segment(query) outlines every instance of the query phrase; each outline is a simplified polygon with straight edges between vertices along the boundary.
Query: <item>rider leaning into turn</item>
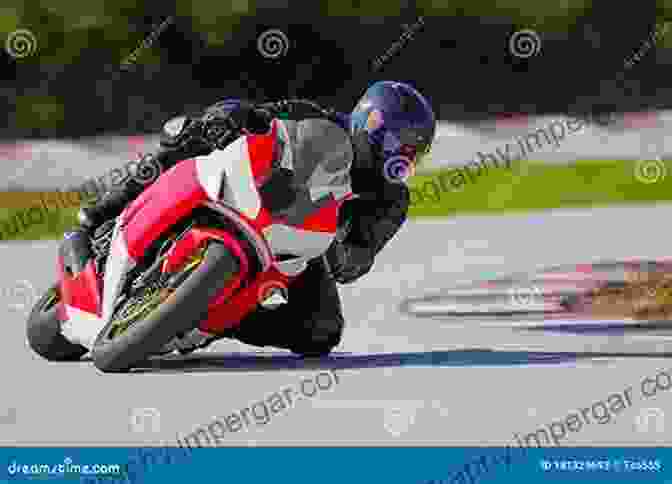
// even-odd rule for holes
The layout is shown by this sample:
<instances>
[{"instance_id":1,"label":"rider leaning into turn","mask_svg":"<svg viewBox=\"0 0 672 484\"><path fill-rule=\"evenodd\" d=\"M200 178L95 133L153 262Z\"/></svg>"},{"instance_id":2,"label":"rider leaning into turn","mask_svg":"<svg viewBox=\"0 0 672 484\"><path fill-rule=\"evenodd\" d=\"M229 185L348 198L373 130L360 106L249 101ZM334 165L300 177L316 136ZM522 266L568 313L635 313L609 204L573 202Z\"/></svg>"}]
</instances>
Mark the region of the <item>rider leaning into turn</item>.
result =
<instances>
[{"instance_id":1,"label":"rider leaning into turn","mask_svg":"<svg viewBox=\"0 0 672 484\"><path fill-rule=\"evenodd\" d=\"M339 227L349 227L345 238L334 242L327 251L326 264L323 258L314 259L288 289L287 303L271 310L260 307L245 318L231 336L247 344L284 348L306 356L326 355L340 342L344 326L341 303L335 282L346 284L353 282L370 271L376 255L398 231L406 219L410 198L408 187L386 174L386 161L402 156L417 165L429 150L434 139L436 120L429 102L415 89L405 83L383 81L372 84L349 116L332 110L321 110L350 135L354 156L350 171L351 190L358 197L345 201L339 213ZM273 115L263 107L269 104L252 104L244 100L226 99L206 109L201 117L189 118L176 130L166 125L158 151L153 156L153 161L161 166L163 172L182 160L210 154L213 150L199 134L210 125L221 125L222 121L232 122L249 134L264 134L269 132ZM81 209L79 215L80 228L89 235L104 222L119 215L125 206L147 187L130 178L121 187L107 194L95 205ZM303 109L307 103L297 99L275 103L285 108L285 117L297 121L316 116ZM284 324L268 324L280 320Z\"/></svg>"}]
</instances>

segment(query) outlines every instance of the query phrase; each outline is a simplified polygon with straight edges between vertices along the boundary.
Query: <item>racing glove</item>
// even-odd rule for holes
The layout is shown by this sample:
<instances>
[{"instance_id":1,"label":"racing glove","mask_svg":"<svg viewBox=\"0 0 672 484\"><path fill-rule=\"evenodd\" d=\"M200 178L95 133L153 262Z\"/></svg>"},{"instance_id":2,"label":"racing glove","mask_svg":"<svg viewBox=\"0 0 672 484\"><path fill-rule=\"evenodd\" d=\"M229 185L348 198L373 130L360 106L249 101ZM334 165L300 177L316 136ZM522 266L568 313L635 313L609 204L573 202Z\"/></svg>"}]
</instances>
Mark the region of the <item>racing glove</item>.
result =
<instances>
[{"instance_id":1,"label":"racing glove","mask_svg":"<svg viewBox=\"0 0 672 484\"><path fill-rule=\"evenodd\" d=\"M348 284L355 281L370 271L374 262L374 252L371 248L354 245L346 242L342 242L335 240L326 252L326 258L330 268L332 275L336 281L342 284Z\"/></svg>"},{"instance_id":2,"label":"racing glove","mask_svg":"<svg viewBox=\"0 0 672 484\"><path fill-rule=\"evenodd\" d=\"M222 135L229 133L237 136L239 133L252 134L266 134L270 130L273 117L271 113L259 106L245 100L233 99L228 99L217 103L206 110L201 120L204 124L206 128L206 138L217 141L217 136L220 131Z\"/></svg>"}]
</instances>

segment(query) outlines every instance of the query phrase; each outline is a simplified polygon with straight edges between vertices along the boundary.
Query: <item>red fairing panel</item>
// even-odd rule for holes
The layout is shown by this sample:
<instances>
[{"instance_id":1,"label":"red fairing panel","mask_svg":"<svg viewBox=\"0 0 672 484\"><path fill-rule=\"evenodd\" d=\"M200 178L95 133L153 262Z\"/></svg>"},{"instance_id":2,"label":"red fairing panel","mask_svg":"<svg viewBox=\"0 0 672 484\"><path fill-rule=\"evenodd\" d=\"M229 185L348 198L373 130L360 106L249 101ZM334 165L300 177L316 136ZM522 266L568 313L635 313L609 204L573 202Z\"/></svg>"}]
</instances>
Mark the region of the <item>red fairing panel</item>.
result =
<instances>
[{"instance_id":1,"label":"red fairing panel","mask_svg":"<svg viewBox=\"0 0 672 484\"><path fill-rule=\"evenodd\" d=\"M319 209L305 218L301 224L296 227L298 228L315 232L321 232L334 233L337 231L338 217L340 208L344 200L335 200Z\"/></svg>"},{"instance_id":2,"label":"red fairing panel","mask_svg":"<svg viewBox=\"0 0 672 484\"><path fill-rule=\"evenodd\" d=\"M271 268L270 270L256 276L253 282L237 292L233 297L223 300L221 304L213 305L209 307L208 319L201 324L199 328L206 333L219 334L224 331L238 326L243 318L256 309L266 291L272 287L287 287L295 277L289 277L281 273L275 268ZM283 320L278 320L276 324L284 324Z\"/></svg>"},{"instance_id":3,"label":"red fairing panel","mask_svg":"<svg viewBox=\"0 0 672 484\"><path fill-rule=\"evenodd\" d=\"M129 254L134 260L140 260L148 246L157 239L159 235L198 206L209 199L207 194L197 179L195 160L183 160L165 173L136 199L129 206L122 215L124 226L123 231Z\"/></svg>"},{"instance_id":4,"label":"red fairing panel","mask_svg":"<svg viewBox=\"0 0 672 484\"><path fill-rule=\"evenodd\" d=\"M200 246L211 240L217 240L224 244L239 261L240 265L240 273L246 276L249 271L249 263L245 254L238 241L226 232L221 230L208 228L195 228L191 230L170 250L162 268L162 272L175 272L186 262L188 257L194 254Z\"/></svg>"},{"instance_id":5,"label":"red fairing panel","mask_svg":"<svg viewBox=\"0 0 672 484\"><path fill-rule=\"evenodd\" d=\"M272 164L273 160L277 154L277 137L278 123L275 119L272 123L270 134L266 135L250 135L246 136L249 158L252 164L252 170L255 181L257 187L261 186L271 173Z\"/></svg>"},{"instance_id":6,"label":"red fairing panel","mask_svg":"<svg viewBox=\"0 0 672 484\"><path fill-rule=\"evenodd\" d=\"M93 259L89 261L84 271L73 277L69 277L64 271L62 261L59 257L58 262L58 267L61 284L61 299L63 308L59 307L57 311L59 316L63 320L67 319L63 305L68 305L89 313L96 314L99 318L102 313L102 285L95 270L95 264Z\"/></svg>"},{"instance_id":7,"label":"red fairing panel","mask_svg":"<svg viewBox=\"0 0 672 484\"><path fill-rule=\"evenodd\" d=\"M228 326L222 324L221 307L231 301L235 301L235 307L239 308L248 303L240 299L239 290L249 277L249 262L239 242L229 234L221 230L205 228L194 228L173 248L164 263L163 272L173 272L179 269L187 260L188 256L194 254L196 250L210 240L216 240L224 244L238 260L240 265L240 270L217 296L210 301L208 309L208 318L199 326L201 330L216 334L220 332ZM251 303L256 305L256 300ZM229 311L228 305L226 311Z\"/></svg>"}]
</instances>

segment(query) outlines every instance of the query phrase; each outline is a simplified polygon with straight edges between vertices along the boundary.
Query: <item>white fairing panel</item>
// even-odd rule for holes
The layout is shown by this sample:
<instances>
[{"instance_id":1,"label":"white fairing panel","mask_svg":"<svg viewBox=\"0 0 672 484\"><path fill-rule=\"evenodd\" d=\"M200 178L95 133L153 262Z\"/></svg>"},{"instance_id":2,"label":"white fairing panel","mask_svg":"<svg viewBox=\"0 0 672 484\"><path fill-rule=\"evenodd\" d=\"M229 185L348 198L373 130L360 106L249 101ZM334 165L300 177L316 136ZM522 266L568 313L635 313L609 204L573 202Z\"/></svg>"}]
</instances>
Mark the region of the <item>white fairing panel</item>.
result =
<instances>
[{"instance_id":1,"label":"white fairing panel","mask_svg":"<svg viewBox=\"0 0 672 484\"><path fill-rule=\"evenodd\" d=\"M123 280L128 271L134 267L136 263L129 255L120 224L123 217L119 217L115 227L109 256L106 262L103 296L103 305L102 318L77 308L66 305L65 309L68 320L61 325L61 333L71 342L83 345L90 350L100 332L108 322L122 286Z\"/></svg>"},{"instance_id":2,"label":"white fairing panel","mask_svg":"<svg viewBox=\"0 0 672 484\"><path fill-rule=\"evenodd\" d=\"M66 305L65 309L67 317L67 321L63 322L61 326L61 332L66 339L75 344L79 344L91 350L99 332L101 331L105 324L105 321L94 314L86 312L74 307Z\"/></svg>"},{"instance_id":3,"label":"white fairing panel","mask_svg":"<svg viewBox=\"0 0 672 484\"><path fill-rule=\"evenodd\" d=\"M261 200L255 184L247 142L245 136L239 138L223 150L216 150L209 155L197 158L196 162L198 179L211 200L218 201L239 211L250 219L255 219L261 210Z\"/></svg>"},{"instance_id":4,"label":"white fairing panel","mask_svg":"<svg viewBox=\"0 0 672 484\"><path fill-rule=\"evenodd\" d=\"M289 254L296 255L297 257L277 264L280 271L288 275L296 275L304 270L307 262L311 259L321 256L327 249L330 245L335 237L334 233L308 231L285 225L275 224L264 229L264 234L271 247L273 254Z\"/></svg>"},{"instance_id":5,"label":"white fairing panel","mask_svg":"<svg viewBox=\"0 0 672 484\"><path fill-rule=\"evenodd\" d=\"M103 294L103 320L107 322L111 316L116 301L119 296L127 272L133 268L137 263L129 255L121 226L122 217L118 217L110 248L110 253L107 259L105 270Z\"/></svg>"}]
</instances>

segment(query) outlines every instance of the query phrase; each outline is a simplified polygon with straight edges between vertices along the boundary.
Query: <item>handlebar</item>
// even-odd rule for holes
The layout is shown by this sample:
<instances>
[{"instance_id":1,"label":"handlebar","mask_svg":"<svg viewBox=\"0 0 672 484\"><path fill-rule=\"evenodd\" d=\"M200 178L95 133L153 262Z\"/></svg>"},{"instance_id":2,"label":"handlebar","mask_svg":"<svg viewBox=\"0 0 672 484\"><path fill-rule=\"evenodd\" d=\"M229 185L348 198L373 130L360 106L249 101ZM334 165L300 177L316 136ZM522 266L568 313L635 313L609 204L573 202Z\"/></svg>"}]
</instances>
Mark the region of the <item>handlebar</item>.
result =
<instances>
[{"instance_id":1,"label":"handlebar","mask_svg":"<svg viewBox=\"0 0 672 484\"><path fill-rule=\"evenodd\" d=\"M207 118L193 120L190 128L191 134L200 138L213 149L222 149L239 137L243 129L233 118L229 117L221 119L213 117L212 119ZM259 104L255 107L265 111L274 118L282 113L286 113L292 115L301 113L305 115L310 113L302 111L301 108L305 108L319 117L330 119L334 119L337 117L336 112L332 109L324 108L314 102L307 99L291 99Z\"/></svg>"}]
</instances>

